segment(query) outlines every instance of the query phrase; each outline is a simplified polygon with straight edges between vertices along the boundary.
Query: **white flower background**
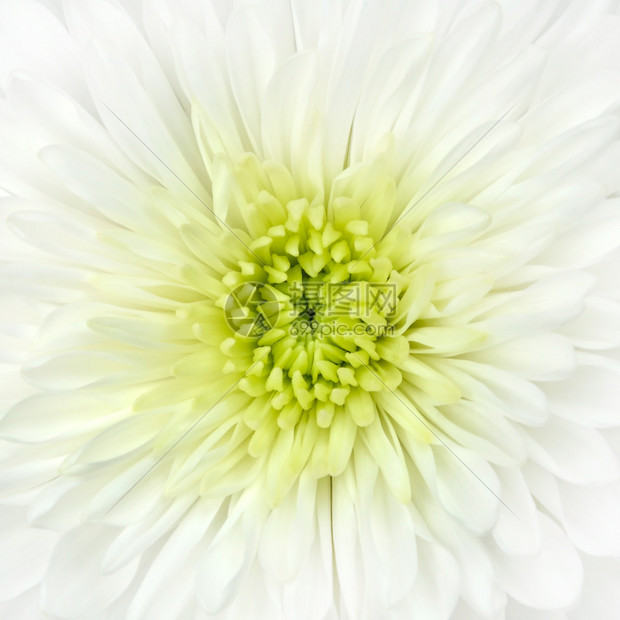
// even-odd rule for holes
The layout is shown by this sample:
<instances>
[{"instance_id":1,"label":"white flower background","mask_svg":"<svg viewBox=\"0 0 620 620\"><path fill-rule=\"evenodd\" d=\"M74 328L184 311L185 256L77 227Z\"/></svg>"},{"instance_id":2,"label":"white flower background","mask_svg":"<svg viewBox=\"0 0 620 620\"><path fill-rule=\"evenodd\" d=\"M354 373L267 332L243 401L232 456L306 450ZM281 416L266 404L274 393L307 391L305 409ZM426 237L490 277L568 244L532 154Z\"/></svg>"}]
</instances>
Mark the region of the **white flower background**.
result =
<instances>
[{"instance_id":1,"label":"white flower background","mask_svg":"<svg viewBox=\"0 0 620 620\"><path fill-rule=\"evenodd\" d=\"M0 618L103 620L614 620L620 617L620 130L620 8L612 0L57 0L0 1L0 413ZM361 343L347 358L347 342L312 375L303 350L287 377L286 347L258 360L256 345L240 340L225 324L219 301L238 280L261 273L266 260L271 278L291 279L298 256L290 219L282 242L277 237L297 208L304 210L299 241L317 275L349 268L341 255L399 287L398 338ZM287 256L260 255L266 234L273 249L286 242ZM339 250L326 238L325 221L338 228ZM277 393L288 403L275 410L270 399Z\"/></svg>"}]
</instances>

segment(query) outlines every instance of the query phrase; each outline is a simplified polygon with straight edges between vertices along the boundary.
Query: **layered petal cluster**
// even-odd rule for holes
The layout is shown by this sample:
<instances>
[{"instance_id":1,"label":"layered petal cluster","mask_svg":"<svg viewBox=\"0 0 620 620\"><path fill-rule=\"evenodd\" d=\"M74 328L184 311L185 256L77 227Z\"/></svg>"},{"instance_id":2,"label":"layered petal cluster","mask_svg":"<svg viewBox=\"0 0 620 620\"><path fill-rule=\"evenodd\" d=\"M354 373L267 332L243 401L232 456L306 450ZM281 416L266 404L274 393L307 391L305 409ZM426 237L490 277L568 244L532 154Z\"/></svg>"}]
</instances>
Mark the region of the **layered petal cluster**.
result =
<instances>
[{"instance_id":1,"label":"layered petal cluster","mask_svg":"<svg viewBox=\"0 0 620 620\"><path fill-rule=\"evenodd\" d=\"M620 290L620 13L617 1L536 1L220 0L24 0L0 2L0 279L0 617L99 620L538 620L614 620L619 614L620 532Z\"/></svg>"}]
</instances>

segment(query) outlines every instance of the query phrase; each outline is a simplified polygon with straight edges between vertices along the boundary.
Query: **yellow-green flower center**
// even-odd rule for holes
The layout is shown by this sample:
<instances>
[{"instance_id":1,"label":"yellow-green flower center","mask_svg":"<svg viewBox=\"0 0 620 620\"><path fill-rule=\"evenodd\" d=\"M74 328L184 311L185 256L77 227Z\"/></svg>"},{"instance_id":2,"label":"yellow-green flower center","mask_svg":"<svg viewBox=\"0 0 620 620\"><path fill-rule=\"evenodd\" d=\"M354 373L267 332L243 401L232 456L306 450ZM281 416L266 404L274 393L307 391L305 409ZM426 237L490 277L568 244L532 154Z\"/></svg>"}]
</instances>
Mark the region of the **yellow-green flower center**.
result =
<instances>
[{"instance_id":1,"label":"yellow-green flower center","mask_svg":"<svg viewBox=\"0 0 620 620\"><path fill-rule=\"evenodd\" d=\"M433 435L418 417L437 405L457 401L461 394L453 384L420 358L440 344L448 355L455 348L445 342L455 333L442 327L439 307L432 303L436 275L420 253L420 232L391 224L398 218L395 183L383 158L346 172L327 189L306 178L295 179L284 166L247 154L237 160L224 159L214 179L213 219L197 205L189 205L178 222L179 240L196 257L172 269L186 287L156 291L179 299L175 325L184 325L187 350L172 366L170 379L141 393L134 403L135 411L168 411L166 403L174 403L173 416L161 434L157 449L169 455L173 463L166 490L176 494L198 483L202 494L246 488L254 479L264 478L269 499L275 506L300 476L340 476L356 453L370 452L398 497L407 500L411 491L401 440L410 448L417 442L431 442ZM415 399L417 414L403 403Z\"/></svg>"},{"instance_id":2,"label":"yellow-green flower center","mask_svg":"<svg viewBox=\"0 0 620 620\"><path fill-rule=\"evenodd\" d=\"M237 340L253 339L253 365L239 383L239 388L252 397L266 399L266 406L253 408L245 422L257 431L272 421L281 429L292 429L304 415L314 416L319 427L328 428L336 415L351 415L358 426L368 425L376 415L370 392L397 387L403 377L392 362L406 358L409 350L407 339L395 335L390 319L394 316L399 294L390 259L377 253L375 242L368 234L368 222L359 219L359 209L347 201L337 204L330 219L323 204L310 205L306 199L296 199L283 206L270 200L271 209L265 213L268 227L248 246L256 259L255 263L243 261L223 279L232 291L221 303L234 334L223 343L223 350L234 359ZM262 452L262 433L256 433L252 452ZM233 371L236 367L232 359L227 367Z\"/></svg>"}]
</instances>

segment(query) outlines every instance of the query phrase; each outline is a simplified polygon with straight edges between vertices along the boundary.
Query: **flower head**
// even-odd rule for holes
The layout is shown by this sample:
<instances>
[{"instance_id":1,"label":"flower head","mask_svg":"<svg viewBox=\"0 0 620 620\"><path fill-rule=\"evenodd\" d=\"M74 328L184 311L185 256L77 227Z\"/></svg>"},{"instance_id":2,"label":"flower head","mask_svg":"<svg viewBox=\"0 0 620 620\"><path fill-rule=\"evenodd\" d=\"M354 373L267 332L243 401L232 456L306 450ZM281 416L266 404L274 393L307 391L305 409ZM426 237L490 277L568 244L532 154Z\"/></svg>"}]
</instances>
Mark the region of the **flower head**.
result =
<instances>
[{"instance_id":1,"label":"flower head","mask_svg":"<svg viewBox=\"0 0 620 620\"><path fill-rule=\"evenodd\" d=\"M0 181L7 224L3 240L3 324L4 413L0 422L4 535L27 561L8 565L11 576L0 588L0 611L18 619L41 609L50 618L359 620L520 618L568 612L570 619L614 617L618 601L610 581L620 550L617 388L620 302L614 283L620 243L618 148L620 85L617 10L603 4L490 2L268 1L261 4L143 0L140 18L131 4L95 0L44 4L22 0L0 8L5 75L0 125L4 142Z\"/></svg>"}]
</instances>

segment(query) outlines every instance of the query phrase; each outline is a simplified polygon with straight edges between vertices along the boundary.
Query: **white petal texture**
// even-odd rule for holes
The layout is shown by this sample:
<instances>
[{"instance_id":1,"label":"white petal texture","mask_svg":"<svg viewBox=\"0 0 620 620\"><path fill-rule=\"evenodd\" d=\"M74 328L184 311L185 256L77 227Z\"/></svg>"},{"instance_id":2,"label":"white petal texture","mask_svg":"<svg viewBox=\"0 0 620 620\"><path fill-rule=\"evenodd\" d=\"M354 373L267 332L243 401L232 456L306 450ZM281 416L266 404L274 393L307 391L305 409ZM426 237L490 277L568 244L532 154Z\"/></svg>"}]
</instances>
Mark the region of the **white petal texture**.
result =
<instances>
[{"instance_id":1,"label":"white petal texture","mask_svg":"<svg viewBox=\"0 0 620 620\"><path fill-rule=\"evenodd\" d=\"M616 0L17 0L1 0L0 10L0 618L102 620L613 620L620 617L620 200L620 3Z\"/></svg>"}]
</instances>

